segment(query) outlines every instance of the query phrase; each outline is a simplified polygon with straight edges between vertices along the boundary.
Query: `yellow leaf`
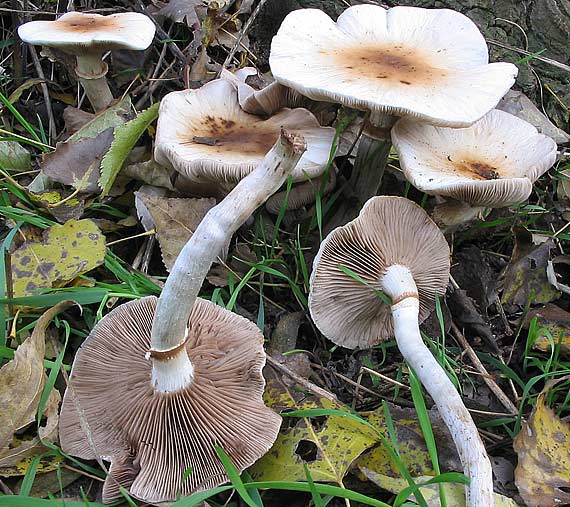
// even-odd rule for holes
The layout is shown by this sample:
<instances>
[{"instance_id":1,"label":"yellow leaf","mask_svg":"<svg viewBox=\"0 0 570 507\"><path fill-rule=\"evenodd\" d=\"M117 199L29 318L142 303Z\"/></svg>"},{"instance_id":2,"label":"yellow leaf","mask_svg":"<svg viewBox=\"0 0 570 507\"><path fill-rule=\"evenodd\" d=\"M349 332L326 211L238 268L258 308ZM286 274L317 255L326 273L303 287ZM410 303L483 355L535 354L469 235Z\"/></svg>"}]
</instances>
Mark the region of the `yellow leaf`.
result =
<instances>
[{"instance_id":1,"label":"yellow leaf","mask_svg":"<svg viewBox=\"0 0 570 507\"><path fill-rule=\"evenodd\" d=\"M529 506L538 507L558 506L570 502L570 494L564 489L570 487L570 425L556 416L553 410L546 406L545 399L547 393L554 383L550 381L538 397L536 405L531 414L514 441L514 448L518 455L518 463L515 473L515 482L523 499Z\"/></svg>"}]
</instances>

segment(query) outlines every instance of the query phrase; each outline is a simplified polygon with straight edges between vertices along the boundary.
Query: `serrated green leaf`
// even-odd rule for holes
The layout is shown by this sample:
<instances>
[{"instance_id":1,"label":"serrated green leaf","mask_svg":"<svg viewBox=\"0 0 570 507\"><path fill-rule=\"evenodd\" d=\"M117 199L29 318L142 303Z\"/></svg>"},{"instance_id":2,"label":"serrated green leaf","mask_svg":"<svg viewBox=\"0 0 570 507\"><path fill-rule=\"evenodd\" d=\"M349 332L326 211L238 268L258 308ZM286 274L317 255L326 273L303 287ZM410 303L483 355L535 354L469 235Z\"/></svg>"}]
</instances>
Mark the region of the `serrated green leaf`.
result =
<instances>
[{"instance_id":1,"label":"serrated green leaf","mask_svg":"<svg viewBox=\"0 0 570 507\"><path fill-rule=\"evenodd\" d=\"M140 113L135 119L117 127L114 132L114 139L109 150L103 158L101 165L101 175L99 180L99 184L102 189L102 197L106 196L109 192L115 179L129 155L138 140L148 127L158 116L159 102Z\"/></svg>"}]
</instances>

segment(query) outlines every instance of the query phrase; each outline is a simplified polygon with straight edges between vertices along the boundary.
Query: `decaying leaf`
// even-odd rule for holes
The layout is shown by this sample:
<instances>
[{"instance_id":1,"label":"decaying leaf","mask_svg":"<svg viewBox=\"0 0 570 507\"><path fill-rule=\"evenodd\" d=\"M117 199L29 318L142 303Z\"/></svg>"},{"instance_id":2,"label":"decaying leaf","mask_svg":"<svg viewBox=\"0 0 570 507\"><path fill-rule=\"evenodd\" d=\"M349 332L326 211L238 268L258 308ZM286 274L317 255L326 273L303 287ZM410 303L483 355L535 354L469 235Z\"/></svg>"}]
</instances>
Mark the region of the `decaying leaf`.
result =
<instances>
[{"instance_id":1,"label":"decaying leaf","mask_svg":"<svg viewBox=\"0 0 570 507\"><path fill-rule=\"evenodd\" d=\"M109 149L102 159L99 183L102 190L101 196L107 196L117 176L135 145L139 139L149 126L158 116L159 102L155 104L139 114L136 118L116 127L113 133L114 138Z\"/></svg>"},{"instance_id":2,"label":"decaying leaf","mask_svg":"<svg viewBox=\"0 0 570 507\"><path fill-rule=\"evenodd\" d=\"M27 240L16 250L11 255L11 276L13 296L18 297L29 295L40 289L62 286L79 275L91 270L103 263L106 249L104 237L96 225L89 219L75 221L71 220L63 225L54 225L44 231L40 241Z\"/></svg>"},{"instance_id":3,"label":"decaying leaf","mask_svg":"<svg viewBox=\"0 0 570 507\"><path fill-rule=\"evenodd\" d=\"M148 210L154 221L161 250L163 261L168 271L171 269L180 251L189 239L204 216L216 203L215 199L170 198L145 194L141 192L135 192L136 197L141 200Z\"/></svg>"},{"instance_id":4,"label":"decaying leaf","mask_svg":"<svg viewBox=\"0 0 570 507\"><path fill-rule=\"evenodd\" d=\"M570 356L570 313L553 304L548 304L544 307L539 309L530 310L525 319L525 327L528 327L532 319L536 317L538 326L539 334L533 344L533 348L542 351L547 352L551 352L551 341L544 331L545 330L549 332L555 346L560 343L560 353L566 357Z\"/></svg>"},{"instance_id":5,"label":"decaying leaf","mask_svg":"<svg viewBox=\"0 0 570 507\"><path fill-rule=\"evenodd\" d=\"M513 444L518 456L518 463L515 473L515 482L523 499L531 507L552 507L566 504L570 502L570 466L570 424L561 420L546 404L545 399L548 392L556 382L549 382L538 397L534 408L527 422L523 423L522 429L515 439Z\"/></svg>"},{"instance_id":6,"label":"decaying leaf","mask_svg":"<svg viewBox=\"0 0 570 507\"><path fill-rule=\"evenodd\" d=\"M47 211L60 223L64 223L72 219L77 220L83 215L85 204L83 200L76 196L68 198L71 193L70 191L53 189L37 193L27 192L31 199Z\"/></svg>"},{"instance_id":7,"label":"decaying leaf","mask_svg":"<svg viewBox=\"0 0 570 507\"><path fill-rule=\"evenodd\" d=\"M504 274L503 293L501 298L502 304L512 304L524 307L530 301L534 304L544 304L559 298L561 294L549 283L546 271L550 253L553 244L550 240L534 246L532 239L532 234L525 229L519 227L514 229L515 237L515 244L511 260L505 270Z\"/></svg>"},{"instance_id":8,"label":"decaying leaf","mask_svg":"<svg viewBox=\"0 0 570 507\"><path fill-rule=\"evenodd\" d=\"M367 478L381 488L396 494L399 493L409 485L406 480L382 475L370 470L364 469L363 472ZM451 507L465 507L465 488L462 484L445 482L442 484L445 494L447 505ZM441 507L440 496L440 484L430 484L421 488L421 492L429 507ZM494 493L494 503L495 507L518 507L518 504L510 498ZM415 483L422 483L434 478L430 476L421 476L415 478ZM409 500L416 500L412 495Z\"/></svg>"},{"instance_id":9,"label":"decaying leaf","mask_svg":"<svg viewBox=\"0 0 570 507\"><path fill-rule=\"evenodd\" d=\"M41 440L54 441L57 436L59 392L55 390L51 391L43 411L47 423L40 427L38 435L31 440L17 440L13 434L35 421L39 403L47 378L44 369L45 337L46 329L53 317L73 303L65 301L45 312L38 321L31 336L24 341L15 351L14 358L0 369L0 433L0 475L11 475L15 473L25 473L25 463L30 457L46 450L41 444Z\"/></svg>"},{"instance_id":10,"label":"decaying leaf","mask_svg":"<svg viewBox=\"0 0 570 507\"><path fill-rule=\"evenodd\" d=\"M177 23L185 22L189 27L199 26L201 18L205 15L206 7L202 0L170 0L167 5L160 10L158 14L168 18Z\"/></svg>"},{"instance_id":11,"label":"decaying leaf","mask_svg":"<svg viewBox=\"0 0 570 507\"><path fill-rule=\"evenodd\" d=\"M9 171L20 172L29 171L31 168L31 157L30 152L19 143L14 141L8 141L4 140L0 142L0 168Z\"/></svg>"},{"instance_id":12,"label":"decaying leaf","mask_svg":"<svg viewBox=\"0 0 570 507\"><path fill-rule=\"evenodd\" d=\"M99 193L100 164L103 158L111 146L114 138L113 133L115 128L129 120L132 116L131 100L127 97L97 115L64 142L57 144L55 151L44 156L41 168L43 172L53 180L64 184L73 186L76 190L93 193Z\"/></svg>"},{"instance_id":13,"label":"decaying leaf","mask_svg":"<svg viewBox=\"0 0 570 507\"><path fill-rule=\"evenodd\" d=\"M389 404L392 421L396 433L400 458L412 476L431 475L435 474L415 409L403 409ZM447 428L437 413L430 413L431 424L437 444L439 464L442 470L462 470L462 466L451 437ZM363 454L356 463L359 470L367 469L379 474L398 478L402 478L399 470L384 446L380 445ZM388 426L383 409L381 407L369 415L368 420L373 425L389 440Z\"/></svg>"},{"instance_id":14,"label":"decaying leaf","mask_svg":"<svg viewBox=\"0 0 570 507\"><path fill-rule=\"evenodd\" d=\"M563 200L570 200L570 169L566 169L559 172L559 175L557 189L557 193L558 199Z\"/></svg>"},{"instance_id":15,"label":"decaying leaf","mask_svg":"<svg viewBox=\"0 0 570 507\"><path fill-rule=\"evenodd\" d=\"M271 480L306 481L305 464L315 481L340 483L354 460L363 452L378 441L376 434L369 428L353 419L331 415L317 418L296 418L286 419L275 443L269 452L248 470L256 480ZM278 411L288 409L300 410L322 408L349 411L342 403L307 395L294 387L286 385L283 380L276 377L268 379L264 398L267 405Z\"/></svg>"}]
</instances>

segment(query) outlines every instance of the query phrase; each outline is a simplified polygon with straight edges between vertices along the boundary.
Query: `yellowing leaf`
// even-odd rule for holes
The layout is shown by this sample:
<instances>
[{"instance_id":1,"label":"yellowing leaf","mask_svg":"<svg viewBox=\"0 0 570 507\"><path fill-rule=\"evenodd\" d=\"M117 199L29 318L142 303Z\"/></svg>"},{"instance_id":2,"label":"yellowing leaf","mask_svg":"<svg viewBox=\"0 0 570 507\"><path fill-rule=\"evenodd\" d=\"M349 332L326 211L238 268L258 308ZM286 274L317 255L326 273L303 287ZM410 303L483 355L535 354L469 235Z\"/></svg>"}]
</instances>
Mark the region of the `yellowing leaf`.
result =
<instances>
[{"instance_id":1,"label":"yellowing leaf","mask_svg":"<svg viewBox=\"0 0 570 507\"><path fill-rule=\"evenodd\" d=\"M378 442L378 437L371 429L350 418L332 415L318 418L286 418L279 435L271 450L248 471L256 480L269 481L273 480L306 481L305 464L315 481L340 483L354 460L364 451ZM285 384L280 378L270 378L267 384L265 395L265 402L274 409L289 408L299 410L322 408L349 411L342 403L303 395L300 401L299 396L301 392Z\"/></svg>"},{"instance_id":2,"label":"yellowing leaf","mask_svg":"<svg viewBox=\"0 0 570 507\"><path fill-rule=\"evenodd\" d=\"M561 420L545 403L545 398L548 391L553 384L549 383L538 397L535 408L514 441L514 448L518 455L518 463L515 473L515 482L523 499L531 507L548 507L566 504L570 501L570 493L566 492L570 485L570 424Z\"/></svg>"},{"instance_id":3,"label":"yellowing leaf","mask_svg":"<svg viewBox=\"0 0 570 507\"><path fill-rule=\"evenodd\" d=\"M15 251L11 255L11 268L13 295L19 297L29 295L40 289L62 286L76 277L102 264L105 256L105 239L96 225L89 219L75 221L71 220L63 225L54 225L44 231L41 241L26 241Z\"/></svg>"},{"instance_id":4,"label":"yellowing leaf","mask_svg":"<svg viewBox=\"0 0 570 507\"><path fill-rule=\"evenodd\" d=\"M533 348L544 352L550 352L552 345L556 346L560 343L560 354L566 357L570 356L570 313L553 304L547 304L542 308L531 310L525 319L525 326L527 327L532 319L536 317L537 321L539 334L532 345ZM550 332L550 338L545 331Z\"/></svg>"},{"instance_id":5,"label":"yellowing leaf","mask_svg":"<svg viewBox=\"0 0 570 507\"><path fill-rule=\"evenodd\" d=\"M448 507L465 507L465 487L461 484L448 482L444 482L439 484L432 484L421 487L421 492L429 507L441 507L440 498L440 484L443 485ZM366 469L362 469L367 478L381 488L391 492L397 494L408 486L407 480L385 476ZM510 498L494 493L494 507L518 507L518 504ZM415 483L420 484L434 478L430 476L415 477ZM413 495L409 499L414 500Z\"/></svg>"}]
</instances>

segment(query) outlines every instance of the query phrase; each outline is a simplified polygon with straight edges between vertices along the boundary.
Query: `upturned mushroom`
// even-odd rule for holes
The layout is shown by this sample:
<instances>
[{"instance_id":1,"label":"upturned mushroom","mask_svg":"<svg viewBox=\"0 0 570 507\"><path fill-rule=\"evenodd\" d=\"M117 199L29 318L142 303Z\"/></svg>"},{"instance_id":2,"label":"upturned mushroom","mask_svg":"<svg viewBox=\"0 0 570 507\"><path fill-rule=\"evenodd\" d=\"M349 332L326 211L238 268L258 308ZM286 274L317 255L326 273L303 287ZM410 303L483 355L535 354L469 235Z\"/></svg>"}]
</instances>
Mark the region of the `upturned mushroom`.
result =
<instances>
[{"instance_id":1,"label":"upturned mushroom","mask_svg":"<svg viewBox=\"0 0 570 507\"><path fill-rule=\"evenodd\" d=\"M120 498L120 485L136 498L151 503L172 502L179 496L214 487L229 480L215 450L216 444L222 447L240 471L258 459L270 448L278 433L281 418L263 405L262 397L264 382L261 371L265 361L262 335L254 324L196 296L208 270L226 242L251 213L280 187L304 152L303 138L283 133L256 169L239 183L223 201L208 212L176 260L159 299L149 297L120 306L101 320L77 353L62 409L60 436L62 448L71 455L112 462L102 493L105 502Z\"/></svg>"},{"instance_id":2,"label":"upturned mushroom","mask_svg":"<svg viewBox=\"0 0 570 507\"><path fill-rule=\"evenodd\" d=\"M316 325L325 336L340 346L368 348L382 341L395 337L399 349L436 404L454 439L466 474L472 480L467 490L467 507L493 507L493 488L491 464L477 430L456 389L422 340L418 325L433 309L435 297L445 293L449 277L450 251L444 236L422 208L404 198L383 196L370 199L355 220L332 231L322 243L313 265L309 301L310 313ZM384 301L390 297L390 304Z\"/></svg>"},{"instance_id":3,"label":"upturned mushroom","mask_svg":"<svg viewBox=\"0 0 570 507\"><path fill-rule=\"evenodd\" d=\"M76 57L75 71L94 109L98 111L107 107L114 100L105 76L108 71L108 66L102 59L104 51L120 49L144 50L151 44L155 33L155 26L151 19L143 14L131 12L114 14L106 16L96 14L76 12L69 12L54 21L34 21L23 24L18 29L18 35L24 42L58 49Z\"/></svg>"},{"instance_id":4,"label":"upturned mushroom","mask_svg":"<svg viewBox=\"0 0 570 507\"><path fill-rule=\"evenodd\" d=\"M314 100L336 102L349 107L370 112L370 124L360 145L366 171L372 167L377 173L376 181L364 177L361 184L358 179L359 168L351 178L351 185L367 198L377 192L390 148L390 130L397 115L440 126L461 127L470 125L494 107L514 83L518 68L509 63L489 63L487 45L477 27L469 18L455 11L443 9L427 9L400 6L387 9L373 5L359 5L346 9L335 22L319 9L304 9L293 11L286 17L271 44L270 66L276 81Z\"/></svg>"},{"instance_id":5,"label":"upturned mushroom","mask_svg":"<svg viewBox=\"0 0 570 507\"><path fill-rule=\"evenodd\" d=\"M400 159L400 166L409 182L420 190L432 195L437 195L463 203L458 205L452 201L443 205L437 214L445 224L473 216L486 207L506 207L524 202L529 197L534 182L554 164L557 156L557 146L554 140L540 133L529 123L508 113L498 110L492 110L481 119L469 127L456 129L432 126L405 119L398 120L392 131L392 138Z\"/></svg>"},{"instance_id":6,"label":"upturned mushroom","mask_svg":"<svg viewBox=\"0 0 570 507\"><path fill-rule=\"evenodd\" d=\"M292 174L293 181L303 181L321 175L327 164L334 136L334 129L320 126L315 117L306 109L283 109L266 119L246 112L240 107L236 86L226 79L220 79L209 82L198 89L170 93L161 101L155 144L155 160L160 164L171 167L190 179L200 182L236 183L256 167L276 141L281 128L289 129L299 133L306 141L307 149Z\"/></svg>"}]
</instances>

